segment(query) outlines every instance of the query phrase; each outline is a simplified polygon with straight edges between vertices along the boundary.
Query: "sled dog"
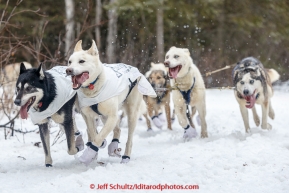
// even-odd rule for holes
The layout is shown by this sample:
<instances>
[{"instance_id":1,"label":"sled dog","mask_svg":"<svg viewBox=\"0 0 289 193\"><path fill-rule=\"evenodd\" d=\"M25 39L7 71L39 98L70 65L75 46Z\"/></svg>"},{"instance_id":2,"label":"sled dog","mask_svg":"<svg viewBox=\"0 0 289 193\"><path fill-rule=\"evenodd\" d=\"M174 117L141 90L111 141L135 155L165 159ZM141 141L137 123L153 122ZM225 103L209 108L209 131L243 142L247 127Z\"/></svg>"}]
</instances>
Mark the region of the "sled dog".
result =
<instances>
[{"instance_id":1,"label":"sled dog","mask_svg":"<svg viewBox=\"0 0 289 193\"><path fill-rule=\"evenodd\" d=\"M131 154L133 134L135 129L139 113L139 107L143 99L143 95L156 96L154 90L144 76L139 72L137 68L124 64L102 64L99 58L99 53L96 45L93 40L90 50L82 50L82 42L81 40L76 43L73 54L69 57L68 66L66 70L67 75L71 75L72 84L72 88L77 90L81 112L87 125L88 139L87 147L79 159L83 163L87 165L97 158L99 148L102 144L104 140L112 130L114 130L113 139L108 148L108 154L111 156L115 156L120 157L118 145L120 134L120 129L117 123L119 120L118 112L122 106L128 118L128 136L125 151L121 163L125 163L129 162ZM104 125L100 132L96 131L97 126L96 121L100 117L104 124Z\"/></svg>"},{"instance_id":2,"label":"sled dog","mask_svg":"<svg viewBox=\"0 0 289 193\"><path fill-rule=\"evenodd\" d=\"M183 138L188 139L196 137L197 133L191 120L191 117L197 110L199 114L201 123L201 137L203 138L208 137L206 119L205 120L206 112L205 89L204 82L199 70L193 62L188 49L184 48L171 47L165 56L165 60L164 65L169 68L169 74L171 86L177 88L172 91L172 95L174 106L175 112L178 118L179 123L184 129L184 133ZM191 115L189 115L189 106L194 107Z\"/></svg>"},{"instance_id":3,"label":"sled dog","mask_svg":"<svg viewBox=\"0 0 289 193\"><path fill-rule=\"evenodd\" d=\"M55 67L48 71L44 71L41 65L37 68L26 69L23 63L20 66L20 74L16 83L16 97L14 101L15 105L20 106L20 115L22 119L27 119L28 113L33 123L38 125L41 139L45 155L45 163L46 167L52 167L52 161L50 149L50 134L48 126L48 121L50 118L55 122L59 124L60 128L64 130L67 140L68 154L73 155L84 149L84 142L82 141L82 137L79 131L77 130L74 117L74 106L77 96L75 91L66 85L71 83L68 78L65 78L65 73L66 67L62 66ZM76 134L76 140L74 139Z\"/></svg>"},{"instance_id":4,"label":"sled dog","mask_svg":"<svg viewBox=\"0 0 289 193\"><path fill-rule=\"evenodd\" d=\"M164 125L165 119L163 115L162 109L164 106L166 115L167 125L168 129L172 130L171 121L170 97L170 91L168 90L162 90L158 91L158 90L156 92L157 96L158 97L154 98L148 96L144 96L144 100L146 101L147 105L147 111L152 121L156 127L160 128ZM163 89L167 89L169 86L169 81L168 77L167 70L163 63L156 64L152 63L151 62L151 67L149 71L145 74L147 79L154 89ZM148 131L152 130L151 125L149 120L147 120ZM147 115L145 118L148 119Z\"/></svg>"},{"instance_id":5,"label":"sled dog","mask_svg":"<svg viewBox=\"0 0 289 193\"><path fill-rule=\"evenodd\" d=\"M262 116L261 129L272 129L272 126L268 123L267 119L268 115L271 119L274 119L275 115L271 102L271 97L273 96L273 92L272 83L278 80L280 76L276 70L272 69L265 69L262 63L257 59L253 57L247 57L238 62L236 66L233 71L233 82L235 87L234 94L236 99L239 104L240 109L244 124L247 134L250 130L248 115L248 109L252 109L254 121L257 127L260 125L260 119L257 113L255 108L255 104L260 104L262 109Z\"/></svg>"}]
</instances>

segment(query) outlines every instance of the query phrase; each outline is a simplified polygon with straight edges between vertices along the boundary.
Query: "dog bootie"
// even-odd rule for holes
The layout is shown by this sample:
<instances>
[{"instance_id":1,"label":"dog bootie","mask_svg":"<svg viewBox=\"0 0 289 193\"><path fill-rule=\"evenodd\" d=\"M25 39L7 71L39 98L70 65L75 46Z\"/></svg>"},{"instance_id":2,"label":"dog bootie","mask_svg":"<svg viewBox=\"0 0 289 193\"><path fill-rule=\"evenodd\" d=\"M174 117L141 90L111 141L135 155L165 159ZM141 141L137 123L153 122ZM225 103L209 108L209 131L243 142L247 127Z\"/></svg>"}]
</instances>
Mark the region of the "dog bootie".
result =
<instances>
[{"instance_id":1,"label":"dog bootie","mask_svg":"<svg viewBox=\"0 0 289 193\"><path fill-rule=\"evenodd\" d=\"M160 120L160 121L165 122L166 122L166 118L164 114L165 113L160 113L159 112L158 117Z\"/></svg>"},{"instance_id":2,"label":"dog bootie","mask_svg":"<svg viewBox=\"0 0 289 193\"><path fill-rule=\"evenodd\" d=\"M153 115L152 120L154 124L157 128L161 129L163 124L162 121L157 117L159 116L154 116Z\"/></svg>"},{"instance_id":3,"label":"dog bootie","mask_svg":"<svg viewBox=\"0 0 289 193\"><path fill-rule=\"evenodd\" d=\"M94 160L97 159L98 153L98 147L93 144L92 142L88 142L86 145L87 147L83 153L79 158L79 161L83 163L87 166Z\"/></svg>"},{"instance_id":4,"label":"dog bootie","mask_svg":"<svg viewBox=\"0 0 289 193\"><path fill-rule=\"evenodd\" d=\"M122 156L122 159L121 164L125 164L129 162L130 161L130 157L128 156Z\"/></svg>"},{"instance_id":5,"label":"dog bootie","mask_svg":"<svg viewBox=\"0 0 289 193\"><path fill-rule=\"evenodd\" d=\"M188 139L194 138L197 137L197 133L196 130L189 125L185 128L185 129L184 133L183 138Z\"/></svg>"},{"instance_id":6,"label":"dog bootie","mask_svg":"<svg viewBox=\"0 0 289 193\"><path fill-rule=\"evenodd\" d=\"M118 146L119 140L117 139L113 139L111 143L109 144L108 149L108 155L114 157L121 157L120 152L121 152L121 148L118 148Z\"/></svg>"},{"instance_id":7,"label":"dog bootie","mask_svg":"<svg viewBox=\"0 0 289 193\"><path fill-rule=\"evenodd\" d=\"M79 131L75 133L75 146L78 150L78 152L83 150L84 148L84 142L82 136L82 132L79 132Z\"/></svg>"}]
</instances>

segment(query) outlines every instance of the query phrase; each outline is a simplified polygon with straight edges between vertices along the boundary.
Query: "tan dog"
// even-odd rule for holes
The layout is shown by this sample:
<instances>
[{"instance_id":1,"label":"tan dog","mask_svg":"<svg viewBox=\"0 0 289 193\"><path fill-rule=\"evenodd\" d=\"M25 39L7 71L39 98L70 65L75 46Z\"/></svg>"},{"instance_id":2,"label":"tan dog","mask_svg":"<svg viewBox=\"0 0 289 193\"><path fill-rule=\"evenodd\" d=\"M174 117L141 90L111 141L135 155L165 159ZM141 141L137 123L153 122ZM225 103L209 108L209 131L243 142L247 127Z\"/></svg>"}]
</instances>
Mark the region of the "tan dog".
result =
<instances>
[{"instance_id":1,"label":"tan dog","mask_svg":"<svg viewBox=\"0 0 289 193\"><path fill-rule=\"evenodd\" d=\"M240 109L247 134L250 130L248 115L248 109L252 109L255 124L258 126L260 125L260 119L256 111L255 107L255 103L261 105L262 109L262 121L261 125L262 129L272 129L272 126L267 122L268 115L272 120L276 116L272 107L271 100L273 93L272 83L278 80L280 76L276 70L272 69L265 69L262 63L258 59L251 57L247 57L238 62L236 66L233 71L233 80L235 88L234 92L236 100L239 104Z\"/></svg>"},{"instance_id":2,"label":"tan dog","mask_svg":"<svg viewBox=\"0 0 289 193\"><path fill-rule=\"evenodd\" d=\"M147 104L148 114L151 118L153 122L156 127L160 128L163 126L164 122L164 117L162 113L162 109L164 106L165 110L166 118L167 122L167 126L169 130L172 130L171 122L170 97L170 91L168 90L161 90L159 91L155 89L165 89L169 87L169 81L167 73L167 69L165 67L163 63L157 64L151 63L151 67L149 71L146 73L146 77L152 86L156 91L157 97L155 98L144 96L144 100L145 100ZM148 130L152 130L150 122L147 116L145 116L147 120Z\"/></svg>"},{"instance_id":3,"label":"tan dog","mask_svg":"<svg viewBox=\"0 0 289 193\"><path fill-rule=\"evenodd\" d=\"M195 65L191 57L188 49L179 48L171 47L169 51L166 53L164 65L169 68L169 75L171 79L171 86L178 88L172 91L172 96L174 104L175 111L178 118L179 124L185 129L183 137L186 139L189 139L197 136L196 130L190 124L190 118L186 117L186 112L189 111L189 106L195 107L199 114L201 123L201 137L203 138L208 137L207 130L207 126L205 118L206 114L205 89L204 82L199 70Z\"/></svg>"},{"instance_id":4,"label":"tan dog","mask_svg":"<svg viewBox=\"0 0 289 193\"><path fill-rule=\"evenodd\" d=\"M103 142L109 133L114 130L113 140L108 147L108 154L111 156L121 156L117 153L120 134L120 129L117 124L119 120L118 111L123 109L128 118L128 136L124 155L122 159L121 163L127 163L130 159L133 135L139 114L139 108L143 99L144 94L152 96L156 96L154 90L144 76L134 67L123 64L102 64L99 58L99 53L95 42L93 41L90 50L82 50L82 41L79 41L76 45L73 53L70 57L68 67L66 71L67 74L72 76L73 89L77 90L81 111L87 125L88 139L87 147L83 154L79 159L83 163L88 164L97 158L99 148L103 146ZM104 125L99 134L96 130L97 126L96 122L101 116Z\"/></svg>"}]
</instances>

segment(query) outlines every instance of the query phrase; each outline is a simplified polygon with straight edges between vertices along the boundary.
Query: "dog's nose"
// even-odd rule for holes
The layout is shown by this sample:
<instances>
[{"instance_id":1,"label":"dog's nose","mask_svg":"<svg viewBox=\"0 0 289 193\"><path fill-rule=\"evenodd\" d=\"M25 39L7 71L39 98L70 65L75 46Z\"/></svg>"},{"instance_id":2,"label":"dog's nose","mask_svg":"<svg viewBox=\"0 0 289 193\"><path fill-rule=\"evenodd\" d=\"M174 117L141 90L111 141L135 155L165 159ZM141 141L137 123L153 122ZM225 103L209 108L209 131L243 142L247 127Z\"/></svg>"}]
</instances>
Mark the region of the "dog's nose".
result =
<instances>
[{"instance_id":1,"label":"dog's nose","mask_svg":"<svg viewBox=\"0 0 289 193\"><path fill-rule=\"evenodd\" d=\"M164 64L166 67L169 67L170 63L169 61L165 61Z\"/></svg>"},{"instance_id":2,"label":"dog's nose","mask_svg":"<svg viewBox=\"0 0 289 193\"><path fill-rule=\"evenodd\" d=\"M73 73L73 69L71 68L67 68L66 71L67 76L68 75L72 75Z\"/></svg>"},{"instance_id":3,"label":"dog's nose","mask_svg":"<svg viewBox=\"0 0 289 193\"><path fill-rule=\"evenodd\" d=\"M21 100L19 99L15 99L14 102L15 105L20 106L21 102Z\"/></svg>"},{"instance_id":4,"label":"dog's nose","mask_svg":"<svg viewBox=\"0 0 289 193\"><path fill-rule=\"evenodd\" d=\"M249 90L245 89L243 92L244 95L248 95L249 94Z\"/></svg>"}]
</instances>

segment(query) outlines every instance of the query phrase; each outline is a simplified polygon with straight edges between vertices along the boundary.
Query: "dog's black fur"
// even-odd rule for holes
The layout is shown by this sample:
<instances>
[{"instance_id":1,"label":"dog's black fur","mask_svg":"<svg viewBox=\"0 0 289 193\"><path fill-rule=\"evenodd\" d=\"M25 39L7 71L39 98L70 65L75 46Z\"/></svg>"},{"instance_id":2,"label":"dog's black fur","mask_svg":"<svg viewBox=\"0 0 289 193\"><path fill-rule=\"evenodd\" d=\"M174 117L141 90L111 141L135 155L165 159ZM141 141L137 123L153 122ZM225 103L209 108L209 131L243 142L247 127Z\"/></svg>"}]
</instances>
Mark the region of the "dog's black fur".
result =
<instances>
[{"instance_id":1,"label":"dog's black fur","mask_svg":"<svg viewBox=\"0 0 289 193\"><path fill-rule=\"evenodd\" d=\"M25 93L29 92L30 93L37 92L37 89L41 89L43 92L43 96L39 101L43 104L37 108L37 111L41 112L47 109L56 97L57 93L55 81L58 81L49 73L44 71L44 77L41 77L40 71L41 69L41 64L38 68L26 69L23 62L20 67L20 74L17 81L16 88L21 82L21 88L17 88L17 95L15 101L16 105L20 106L22 97ZM50 134L48 126L48 121L50 118L55 121L53 118L54 115L64 115L64 121L61 123L57 122L64 128L67 140L68 152L70 154L74 154L78 152L78 148L75 146L75 142L74 135L76 130L74 123L74 117L73 113L74 105L77 97L76 94L67 102L51 117L47 117L47 119L38 124L42 143L45 155L45 161L46 167L52 167L52 161L50 151ZM30 88L28 90L23 88L25 84L28 84Z\"/></svg>"}]
</instances>

